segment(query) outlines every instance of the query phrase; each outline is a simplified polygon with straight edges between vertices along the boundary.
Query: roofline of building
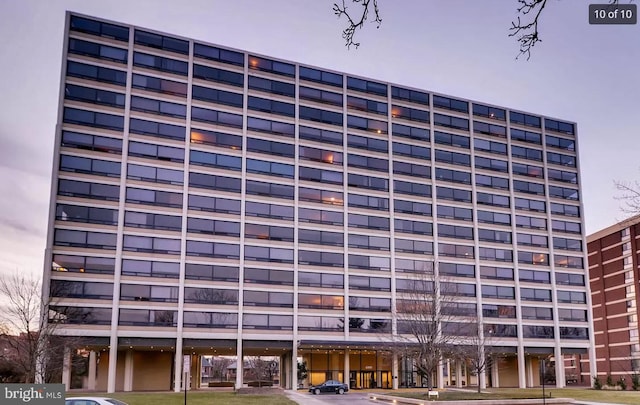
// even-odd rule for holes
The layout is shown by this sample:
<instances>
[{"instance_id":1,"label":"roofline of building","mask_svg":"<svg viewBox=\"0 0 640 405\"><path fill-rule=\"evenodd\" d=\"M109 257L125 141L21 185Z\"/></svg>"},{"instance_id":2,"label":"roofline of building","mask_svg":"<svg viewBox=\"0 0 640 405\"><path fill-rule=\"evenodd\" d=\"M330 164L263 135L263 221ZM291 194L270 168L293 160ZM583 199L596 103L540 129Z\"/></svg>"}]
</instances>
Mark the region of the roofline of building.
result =
<instances>
[{"instance_id":1,"label":"roofline of building","mask_svg":"<svg viewBox=\"0 0 640 405\"><path fill-rule=\"evenodd\" d=\"M587 243L597 240L616 232L620 231L625 228L629 227L638 223L640 223L640 214L636 215L628 218L615 224L600 230L592 234L587 236Z\"/></svg>"}]
</instances>

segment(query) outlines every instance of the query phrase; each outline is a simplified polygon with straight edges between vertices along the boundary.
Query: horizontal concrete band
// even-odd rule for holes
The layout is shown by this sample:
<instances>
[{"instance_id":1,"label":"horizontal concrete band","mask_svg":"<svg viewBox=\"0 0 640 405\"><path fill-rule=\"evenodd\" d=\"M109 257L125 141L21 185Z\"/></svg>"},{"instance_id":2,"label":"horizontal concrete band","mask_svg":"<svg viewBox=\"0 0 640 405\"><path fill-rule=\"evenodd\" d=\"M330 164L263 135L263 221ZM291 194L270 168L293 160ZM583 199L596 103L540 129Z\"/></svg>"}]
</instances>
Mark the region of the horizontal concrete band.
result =
<instances>
[{"instance_id":1,"label":"horizontal concrete band","mask_svg":"<svg viewBox=\"0 0 640 405\"><path fill-rule=\"evenodd\" d=\"M399 404L423 405L427 402L434 405L472 405L476 404L489 405L537 405L541 404L556 405L565 405L574 404L576 400L569 398L544 398L526 399L476 400L450 401L435 401L424 399L404 398L396 396L386 395L371 393L369 397L370 402L375 402Z\"/></svg>"}]
</instances>

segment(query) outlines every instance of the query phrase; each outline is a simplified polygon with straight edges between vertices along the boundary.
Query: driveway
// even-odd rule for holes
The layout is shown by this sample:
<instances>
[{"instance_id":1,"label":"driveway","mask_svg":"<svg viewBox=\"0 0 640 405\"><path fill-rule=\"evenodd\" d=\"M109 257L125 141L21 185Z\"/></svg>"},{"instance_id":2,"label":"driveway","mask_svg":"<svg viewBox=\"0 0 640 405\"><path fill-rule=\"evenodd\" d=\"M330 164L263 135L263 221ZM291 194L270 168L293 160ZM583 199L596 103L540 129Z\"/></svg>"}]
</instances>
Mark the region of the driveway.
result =
<instances>
[{"instance_id":1,"label":"driveway","mask_svg":"<svg viewBox=\"0 0 640 405\"><path fill-rule=\"evenodd\" d=\"M370 404L368 397L369 392L350 391L343 395L340 395L328 393L319 395L314 395L308 392L300 391L285 391L287 396L292 400L301 405L359 405Z\"/></svg>"}]
</instances>

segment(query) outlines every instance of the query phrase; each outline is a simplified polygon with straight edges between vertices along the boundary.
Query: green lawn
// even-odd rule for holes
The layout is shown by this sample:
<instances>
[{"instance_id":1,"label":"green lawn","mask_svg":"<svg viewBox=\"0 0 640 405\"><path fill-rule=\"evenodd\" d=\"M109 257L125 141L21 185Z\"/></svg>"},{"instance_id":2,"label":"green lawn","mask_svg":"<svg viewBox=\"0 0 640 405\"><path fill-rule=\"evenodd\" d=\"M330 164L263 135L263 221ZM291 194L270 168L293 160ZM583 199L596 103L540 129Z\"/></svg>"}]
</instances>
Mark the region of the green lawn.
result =
<instances>
[{"instance_id":1,"label":"green lawn","mask_svg":"<svg viewBox=\"0 0 640 405\"><path fill-rule=\"evenodd\" d=\"M282 394L266 395L251 395L245 394L239 395L234 392L189 392L187 395L187 404L191 405L291 405L297 404ZM66 397L79 396L105 396L118 399L123 401L130 405L148 405L152 404L171 405L184 405L184 393L117 393L113 394L95 393L73 393Z\"/></svg>"},{"instance_id":2,"label":"green lawn","mask_svg":"<svg viewBox=\"0 0 640 405\"><path fill-rule=\"evenodd\" d=\"M600 402L617 404L640 405L640 392L628 391L617 391L595 390L583 388L568 388L560 389L553 388L544 390L547 396L556 397L570 398L592 402ZM441 391L439 398L441 400L507 399L515 399L538 398L542 398L542 391L539 387L535 389L488 389L480 395L474 391ZM413 390L407 391L402 390L394 392L388 391L383 394L414 398L426 398L426 390Z\"/></svg>"}]
</instances>

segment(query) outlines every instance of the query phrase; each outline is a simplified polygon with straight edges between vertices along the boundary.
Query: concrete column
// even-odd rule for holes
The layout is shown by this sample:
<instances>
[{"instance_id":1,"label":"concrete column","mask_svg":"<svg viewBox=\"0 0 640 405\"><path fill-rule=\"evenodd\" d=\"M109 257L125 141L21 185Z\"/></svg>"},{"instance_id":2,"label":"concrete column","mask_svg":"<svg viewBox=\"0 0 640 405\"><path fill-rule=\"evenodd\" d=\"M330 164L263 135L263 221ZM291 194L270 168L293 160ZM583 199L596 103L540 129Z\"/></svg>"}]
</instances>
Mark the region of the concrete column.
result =
<instances>
[{"instance_id":1,"label":"concrete column","mask_svg":"<svg viewBox=\"0 0 640 405\"><path fill-rule=\"evenodd\" d=\"M556 362L555 361L556 379L556 388L564 388L566 384L565 372L564 361L564 357L562 353L561 347L557 346L556 345L554 354Z\"/></svg>"},{"instance_id":2,"label":"concrete column","mask_svg":"<svg viewBox=\"0 0 640 405\"><path fill-rule=\"evenodd\" d=\"M494 356L493 359L491 371L492 375L492 388L498 388L500 387L499 380L499 368L498 370L499 362L499 358L496 356Z\"/></svg>"},{"instance_id":3,"label":"concrete column","mask_svg":"<svg viewBox=\"0 0 640 405\"><path fill-rule=\"evenodd\" d=\"M344 360L344 366L343 381L350 389L350 349L345 349Z\"/></svg>"},{"instance_id":4,"label":"concrete column","mask_svg":"<svg viewBox=\"0 0 640 405\"><path fill-rule=\"evenodd\" d=\"M111 344L109 348L108 365L107 388L107 393L114 393L116 389L117 365L118 357L117 342L117 338L113 339L111 339Z\"/></svg>"},{"instance_id":5,"label":"concrete column","mask_svg":"<svg viewBox=\"0 0 640 405\"><path fill-rule=\"evenodd\" d=\"M485 390L487 388L486 367L480 372L481 373L477 376L478 380L479 381L477 381L479 385L481 390Z\"/></svg>"},{"instance_id":6,"label":"concrete column","mask_svg":"<svg viewBox=\"0 0 640 405\"><path fill-rule=\"evenodd\" d=\"M462 365L460 361L459 360L455 362L456 364L456 387L460 388L460 387L464 386L462 384Z\"/></svg>"},{"instance_id":7,"label":"concrete column","mask_svg":"<svg viewBox=\"0 0 640 405\"><path fill-rule=\"evenodd\" d=\"M397 390L399 385L399 364L398 357L397 353L393 353L392 362L392 388L393 390Z\"/></svg>"},{"instance_id":8,"label":"concrete column","mask_svg":"<svg viewBox=\"0 0 640 405\"><path fill-rule=\"evenodd\" d=\"M132 391L133 379L133 350L127 350L125 356L124 380L124 392L128 392Z\"/></svg>"},{"instance_id":9,"label":"concrete column","mask_svg":"<svg viewBox=\"0 0 640 405\"><path fill-rule=\"evenodd\" d=\"M444 389L444 363L441 358L441 360L437 368L437 385L436 385L438 389Z\"/></svg>"},{"instance_id":10,"label":"concrete column","mask_svg":"<svg viewBox=\"0 0 640 405\"><path fill-rule=\"evenodd\" d=\"M293 343L291 357L291 379L290 377L291 385L291 390L297 390L299 382L297 378L298 364L297 343L294 339Z\"/></svg>"},{"instance_id":11,"label":"concrete column","mask_svg":"<svg viewBox=\"0 0 640 405\"><path fill-rule=\"evenodd\" d=\"M183 345L182 339L178 337L176 340L176 349L174 359L174 392L180 392L182 388L183 364Z\"/></svg>"},{"instance_id":12,"label":"concrete column","mask_svg":"<svg viewBox=\"0 0 640 405\"><path fill-rule=\"evenodd\" d=\"M71 353L69 347L65 347L63 351L63 357L62 378L62 382L65 386L65 390L69 391L71 383Z\"/></svg>"},{"instance_id":13,"label":"concrete column","mask_svg":"<svg viewBox=\"0 0 640 405\"><path fill-rule=\"evenodd\" d=\"M89 358L88 381L88 390L96 390L96 382L97 360L97 353L93 350L89 352Z\"/></svg>"},{"instance_id":14,"label":"concrete column","mask_svg":"<svg viewBox=\"0 0 640 405\"><path fill-rule=\"evenodd\" d=\"M236 374L236 389L242 388L243 384L244 361L243 356L243 343L240 337L237 341L237 358L236 365L237 363Z\"/></svg>"},{"instance_id":15,"label":"concrete column","mask_svg":"<svg viewBox=\"0 0 640 405\"><path fill-rule=\"evenodd\" d=\"M517 356L518 366L519 388L526 388L527 385L526 382L525 355L523 346L519 346Z\"/></svg>"},{"instance_id":16,"label":"concrete column","mask_svg":"<svg viewBox=\"0 0 640 405\"><path fill-rule=\"evenodd\" d=\"M531 388L532 387L534 386L533 371L533 359L531 358L526 358L525 361L527 387Z\"/></svg>"}]
</instances>

